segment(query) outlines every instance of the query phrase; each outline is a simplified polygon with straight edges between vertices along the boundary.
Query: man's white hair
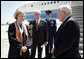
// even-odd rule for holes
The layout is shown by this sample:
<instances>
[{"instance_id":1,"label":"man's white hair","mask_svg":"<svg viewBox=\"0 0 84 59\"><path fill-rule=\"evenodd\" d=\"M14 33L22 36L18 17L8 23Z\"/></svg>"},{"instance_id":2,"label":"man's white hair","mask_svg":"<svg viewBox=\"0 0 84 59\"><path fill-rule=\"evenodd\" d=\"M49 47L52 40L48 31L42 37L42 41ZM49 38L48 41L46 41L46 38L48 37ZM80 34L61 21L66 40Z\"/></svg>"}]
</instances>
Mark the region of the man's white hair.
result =
<instances>
[{"instance_id":1,"label":"man's white hair","mask_svg":"<svg viewBox=\"0 0 84 59\"><path fill-rule=\"evenodd\" d=\"M60 11L64 11L68 13L72 14L72 10L70 6L71 5L63 5L58 8Z\"/></svg>"},{"instance_id":2,"label":"man's white hair","mask_svg":"<svg viewBox=\"0 0 84 59\"><path fill-rule=\"evenodd\" d=\"M34 11L38 13L41 14L41 11L39 10L36 10Z\"/></svg>"}]
</instances>

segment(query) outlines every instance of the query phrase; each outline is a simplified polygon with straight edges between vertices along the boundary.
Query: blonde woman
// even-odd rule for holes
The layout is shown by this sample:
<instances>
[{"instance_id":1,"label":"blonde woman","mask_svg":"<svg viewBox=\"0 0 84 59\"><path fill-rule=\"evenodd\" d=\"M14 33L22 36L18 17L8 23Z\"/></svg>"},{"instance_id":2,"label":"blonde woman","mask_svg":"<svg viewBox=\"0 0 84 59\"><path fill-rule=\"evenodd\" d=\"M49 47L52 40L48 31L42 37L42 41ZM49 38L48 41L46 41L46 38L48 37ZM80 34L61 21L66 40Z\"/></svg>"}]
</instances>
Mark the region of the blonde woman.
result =
<instances>
[{"instance_id":1,"label":"blonde woman","mask_svg":"<svg viewBox=\"0 0 84 59\"><path fill-rule=\"evenodd\" d=\"M27 45L28 39L28 27L22 24L24 23L22 23L25 19L25 13L21 11L17 11L15 14L15 19L17 20L13 23L9 25L8 34L9 42L10 46L9 49L8 58L29 58L30 53L29 52L29 48L31 48Z\"/></svg>"}]
</instances>

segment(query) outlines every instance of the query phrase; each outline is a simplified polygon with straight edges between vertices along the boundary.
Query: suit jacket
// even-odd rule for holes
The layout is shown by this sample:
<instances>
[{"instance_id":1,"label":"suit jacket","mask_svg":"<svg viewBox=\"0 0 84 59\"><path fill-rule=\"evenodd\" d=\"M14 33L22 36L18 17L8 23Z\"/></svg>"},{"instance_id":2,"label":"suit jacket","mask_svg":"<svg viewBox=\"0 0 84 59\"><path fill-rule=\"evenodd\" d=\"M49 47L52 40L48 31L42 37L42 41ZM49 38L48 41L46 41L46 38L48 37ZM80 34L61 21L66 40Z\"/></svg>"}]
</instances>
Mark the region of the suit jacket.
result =
<instances>
[{"instance_id":1,"label":"suit jacket","mask_svg":"<svg viewBox=\"0 0 84 59\"><path fill-rule=\"evenodd\" d=\"M26 46L27 46L28 50L30 48L27 44L26 45L24 40L23 39L24 43L25 44L22 44L16 40L16 31L15 24L13 23L9 25L8 33L9 43L10 44L9 49L8 58L20 58L20 50L23 45ZM26 51L28 52L22 53L25 55L22 57L26 57L24 58L29 57L29 50ZM27 28L27 30L28 30L28 29Z\"/></svg>"},{"instance_id":2,"label":"suit jacket","mask_svg":"<svg viewBox=\"0 0 84 59\"><path fill-rule=\"evenodd\" d=\"M55 35L55 39L54 46L55 44L55 49L54 53L55 57L60 58L79 58L79 43L80 31L78 23L76 22L72 16L69 16L61 25Z\"/></svg>"},{"instance_id":3,"label":"suit jacket","mask_svg":"<svg viewBox=\"0 0 84 59\"><path fill-rule=\"evenodd\" d=\"M31 22L29 23L33 25L32 33L33 43L31 44L40 44L41 45L45 43L43 42L47 42L47 24L45 20L41 19L40 20L38 31L36 29L36 20L29 21Z\"/></svg>"}]
</instances>

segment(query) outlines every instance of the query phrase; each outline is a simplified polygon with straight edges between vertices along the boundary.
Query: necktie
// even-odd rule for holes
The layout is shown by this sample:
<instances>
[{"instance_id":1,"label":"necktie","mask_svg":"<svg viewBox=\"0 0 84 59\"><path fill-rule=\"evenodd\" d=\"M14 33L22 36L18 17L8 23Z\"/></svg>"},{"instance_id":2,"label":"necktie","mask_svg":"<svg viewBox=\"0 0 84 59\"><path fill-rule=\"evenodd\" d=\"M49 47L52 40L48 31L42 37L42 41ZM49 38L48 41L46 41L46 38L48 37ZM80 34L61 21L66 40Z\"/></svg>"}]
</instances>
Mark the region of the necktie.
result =
<instances>
[{"instance_id":1,"label":"necktie","mask_svg":"<svg viewBox=\"0 0 84 59\"><path fill-rule=\"evenodd\" d=\"M37 19L36 26L36 30L38 30L39 24L38 25L38 21Z\"/></svg>"}]
</instances>

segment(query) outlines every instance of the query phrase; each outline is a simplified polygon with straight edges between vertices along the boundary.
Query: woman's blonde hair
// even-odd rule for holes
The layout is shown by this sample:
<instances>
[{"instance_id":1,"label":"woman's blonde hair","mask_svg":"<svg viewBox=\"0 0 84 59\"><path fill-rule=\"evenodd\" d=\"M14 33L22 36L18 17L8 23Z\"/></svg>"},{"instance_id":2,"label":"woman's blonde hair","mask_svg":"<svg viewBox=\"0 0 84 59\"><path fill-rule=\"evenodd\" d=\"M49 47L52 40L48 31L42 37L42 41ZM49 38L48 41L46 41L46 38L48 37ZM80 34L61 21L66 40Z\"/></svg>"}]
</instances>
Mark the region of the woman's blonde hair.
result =
<instances>
[{"instance_id":1,"label":"woman's blonde hair","mask_svg":"<svg viewBox=\"0 0 84 59\"><path fill-rule=\"evenodd\" d=\"M17 16L21 15L19 14L24 14L24 15L26 14L22 11L17 11L14 18L17 20Z\"/></svg>"}]
</instances>

